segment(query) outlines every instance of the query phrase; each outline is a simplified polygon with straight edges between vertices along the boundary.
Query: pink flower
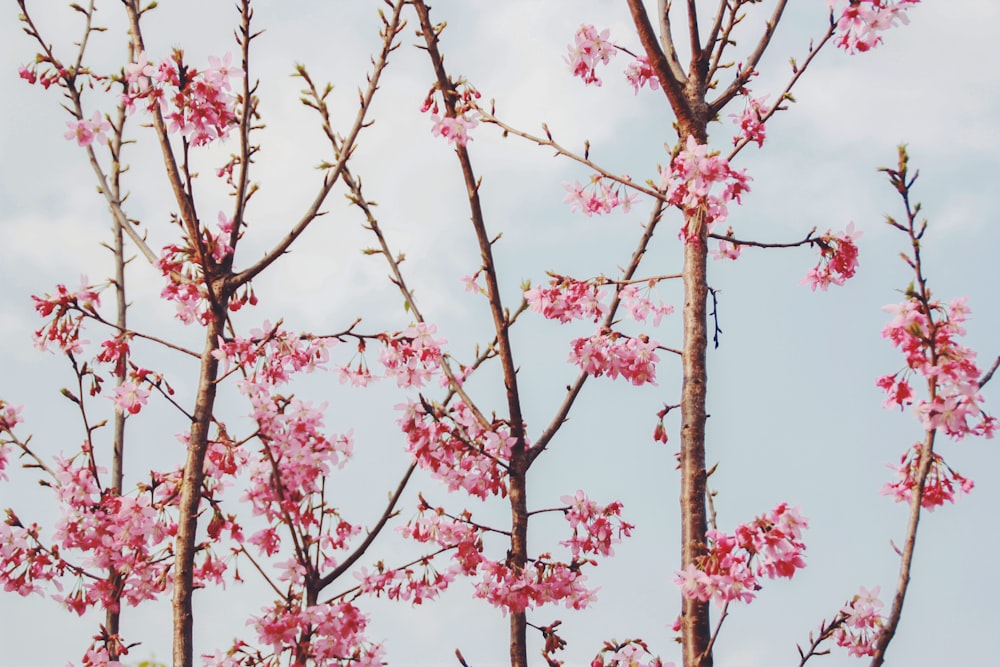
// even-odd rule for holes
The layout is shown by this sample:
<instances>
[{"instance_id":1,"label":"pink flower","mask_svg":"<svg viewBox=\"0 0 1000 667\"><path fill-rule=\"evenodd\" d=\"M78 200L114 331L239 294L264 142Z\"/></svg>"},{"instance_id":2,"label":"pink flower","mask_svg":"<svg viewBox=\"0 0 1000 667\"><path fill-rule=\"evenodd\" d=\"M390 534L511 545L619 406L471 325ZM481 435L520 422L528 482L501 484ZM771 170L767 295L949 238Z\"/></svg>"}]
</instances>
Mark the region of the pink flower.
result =
<instances>
[{"instance_id":1,"label":"pink flower","mask_svg":"<svg viewBox=\"0 0 1000 667\"><path fill-rule=\"evenodd\" d=\"M764 103L768 96L764 96L760 98L752 98L747 94L746 106L742 114L733 114L729 115L739 125L741 132L733 140L734 146L744 140L756 142L760 148L765 140L766 128L762 119L771 111Z\"/></svg>"},{"instance_id":2,"label":"pink flower","mask_svg":"<svg viewBox=\"0 0 1000 667\"><path fill-rule=\"evenodd\" d=\"M432 128L432 135L446 138L449 142L454 143L460 146L465 146L473 138L469 135L469 131L478 125L478 118L470 114L454 117L444 116L443 118L435 114L430 117L434 124Z\"/></svg>"},{"instance_id":3,"label":"pink flower","mask_svg":"<svg viewBox=\"0 0 1000 667\"><path fill-rule=\"evenodd\" d=\"M632 61L626 70L626 77L633 86L636 95L643 85L648 85L651 90L658 90L660 86L658 78L650 64L647 57L641 56Z\"/></svg>"},{"instance_id":4,"label":"pink flower","mask_svg":"<svg viewBox=\"0 0 1000 667\"><path fill-rule=\"evenodd\" d=\"M108 140L106 132L111 129L111 125L107 122L99 111L96 111L90 120L85 120L67 121L67 125L70 129L64 134L65 138L70 140L75 139L80 147L85 147L90 146L95 140L105 144Z\"/></svg>"},{"instance_id":5,"label":"pink flower","mask_svg":"<svg viewBox=\"0 0 1000 667\"><path fill-rule=\"evenodd\" d=\"M847 648L850 655L857 657L871 656L875 653L876 644L885 621L879 612L883 605L878 597L880 589L876 586L869 591L863 587L842 609L840 613L841 624L834 632L833 637L838 645Z\"/></svg>"},{"instance_id":6,"label":"pink flower","mask_svg":"<svg viewBox=\"0 0 1000 667\"><path fill-rule=\"evenodd\" d=\"M596 74L596 65L601 64L607 64L617 52L617 48L608 40L610 32L607 28L600 33L591 25L581 25L574 37L574 43L568 47L569 53L564 59L574 76L582 78L585 84L601 86L601 81Z\"/></svg>"},{"instance_id":7,"label":"pink flower","mask_svg":"<svg viewBox=\"0 0 1000 667\"><path fill-rule=\"evenodd\" d=\"M133 381L126 381L113 389L112 399L119 410L131 414L137 414L146 403L151 391L141 386L137 386Z\"/></svg>"},{"instance_id":8,"label":"pink flower","mask_svg":"<svg viewBox=\"0 0 1000 667\"><path fill-rule=\"evenodd\" d=\"M799 284L809 284L814 291L819 288L825 291L830 284L843 285L847 280L854 276L858 265L858 249L855 241L864 234L856 230L851 222L844 231L838 234L834 234L829 231L816 241L821 253L820 262L801 280Z\"/></svg>"}]
</instances>

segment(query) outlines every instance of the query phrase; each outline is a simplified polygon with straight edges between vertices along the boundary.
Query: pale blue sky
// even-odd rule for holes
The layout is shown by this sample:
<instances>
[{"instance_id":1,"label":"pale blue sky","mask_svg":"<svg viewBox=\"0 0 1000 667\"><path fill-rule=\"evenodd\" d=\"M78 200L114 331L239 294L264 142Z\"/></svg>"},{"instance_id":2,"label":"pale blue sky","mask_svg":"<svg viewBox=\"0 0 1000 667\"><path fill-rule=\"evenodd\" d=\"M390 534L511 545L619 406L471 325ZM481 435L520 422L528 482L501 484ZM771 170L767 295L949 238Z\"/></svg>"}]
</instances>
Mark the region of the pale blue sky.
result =
<instances>
[{"instance_id":1,"label":"pale blue sky","mask_svg":"<svg viewBox=\"0 0 1000 667\"><path fill-rule=\"evenodd\" d=\"M809 517L807 567L793 582L768 582L753 605L731 611L717 648L717 665L747 667L797 664L796 646L861 586L894 587L897 559L888 541L901 542L906 511L878 493L894 460L921 434L913 415L885 412L874 379L902 367L902 359L880 336L884 304L898 301L910 277L898 256L906 239L880 222L884 213L899 214L898 201L875 168L895 164L895 145L905 141L922 176L915 192L930 220L924 257L932 288L942 299L970 295L969 342L986 365L999 353L1000 316L996 179L1000 101L994 42L1000 11L988 0L926 3L911 11L912 25L889 32L883 49L853 58L830 48L794 91L798 102L771 122L763 151L751 146L736 161L753 176L752 191L730 217L738 236L767 241L799 240L811 227L841 229L852 220L863 232L859 273L846 287L815 294L798 282L816 260L812 251L746 251L738 263L713 263L710 281L720 292L721 348L710 353L709 461L721 463L713 478L720 528L728 530L786 500ZM73 378L61 359L33 350L30 332L38 326L29 298L86 273L97 282L111 265L101 243L110 224L81 151L62 137L67 117L56 94L23 84L15 70L35 53L10 7L0 32L0 277L0 398L21 405L38 449L51 454L76 447L81 436L71 406L57 392ZM547 607L528 619L541 625L562 618L568 665L586 664L604 639L642 636L666 661L680 658L668 627L678 611L678 593L669 581L679 563L675 415L666 420L671 440L665 447L650 440L659 405L678 402L678 363L666 357L658 370L659 387L636 388L602 379L589 382L571 420L532 472L531 505L548 508L580 487L599 500L621 499L637 531L591 574L600 602L582 614ZM603 71L604 87L588 89L569 75L562 58L580 22L611 28L614 40L635 49L625 2L507 0L502 6L439 0L432 16L449 22L442 44L452 74L466 76L510 123L535 133L543 121L567 147L590 140L593 159L643 182L667 159L662 144L675 140L663 94L633 91L619 74L628 61L621 56ZM462 359L488 334L485 303L464 292L458 278L478 268L457 163L418 110L433 76L410 26L393 58L354 161L395 248L407 254L406 270L423 310ZM317 185L315 164L326 157L317 119L299 104L293 64L303 61L317 80L332 80L336 122L349 123L377 30L376 2L331 3L258 1L257 25L266 29L255 55L265 124L249 233L238 260L248 264L300 217ZM925 517L905 619L888 659L895 665L988 664L1000 613L992 600L1000 485L1000 454L992 441L942 444L945 460L978 483L972 495ZM521 280L544 281L546 269L582 278L614 271L627 261L650 205L643 200L628 217L585 218L562 205L564 181L585 180L586 169L482 126L471 145L491 233L504 233L496 247L507 303L517 304ZM367 328L401 329L408 321L381 262L357 252L372 243L336 190L328 210L289 257L255 283L262 305L239 320L247 329L268 318L318 333L338 330L363 315ZM373 603L371 637L386 640L391 665L453 665L456 646L476 667L506 663L506 620L459 585L440 601L417 608ZM407 462L392 408L403 396L388 385L353 393L328 374L302 383L301 396L331 403L327 423L332 431L356 430L357 460L336 476L348 517L369 524ZM50 601L0 596L0 639L8 665L58 665L78 660L98 621L74 618ZM588 325L563 326L527 314L513 332L530 430L535 437L547 423L574 371L564 362L569 338L589 334ZM180 45L193 63L232 49L233 3L174 1L153 12L145 36L153 59ZM198 597L198 651L222 647L269 598L263 587L250 583ZM146 132L130 156L130 214L145 221L154 247L169 242L170 198ZM794 3L753 90L774 97L811 37L824 30L826 2ZM130 423L130 474L180 459L173 436L185 426L160 405ZM172 308L157 301L160 277L137 259L129 277L135 323L192 342L199 336L171 320ZM132 661L169 655L169 608L166 602L129 612L122 627L127 639L142 642ZM22 517L51 523L52 509L30 473L11 469L12 483L0 484L0 507L15 506ZM118 2L101 10L112 29L93 44L95 61L110 66L125 56ZM77 35L75 13L47 3L36 15L61 52ZM645 264L647 275L679 270L677 238L663 228ZM223 145L204 155L204 213L228 206L207 175L231 150ZM418 478L406 499L401 518L410 517L418 488L433 502L467 504L427 478ZM533 549L554 549L564 526L542 519L532 535ZM161 354L179 394L191 396L191 368ZM493 375L471 384L485 406L503 410ZM412 549L390 536L372 555L392 562ZM248 408L230 388L221 409L239 425ZM654 335L666 345L679 345L678 318L668 318ZM505 504L471 502L476 515L504 521ZM734 128L727 122L713 126L713 146L726 149ZM859 663L837 651L816 663L834 667ZM680 307L675 287L659 292Z\"/></svg>"}]
</instances>

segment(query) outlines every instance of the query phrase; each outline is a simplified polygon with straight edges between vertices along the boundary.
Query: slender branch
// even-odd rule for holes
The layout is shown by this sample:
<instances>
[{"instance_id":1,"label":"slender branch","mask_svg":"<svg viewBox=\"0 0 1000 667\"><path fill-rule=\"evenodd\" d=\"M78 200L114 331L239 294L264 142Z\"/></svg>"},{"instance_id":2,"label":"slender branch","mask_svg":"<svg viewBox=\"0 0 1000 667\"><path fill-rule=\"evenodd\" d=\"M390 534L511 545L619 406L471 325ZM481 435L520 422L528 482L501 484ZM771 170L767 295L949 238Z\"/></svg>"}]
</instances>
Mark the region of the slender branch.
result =
<instances>
[{"instance_id":1,"label":"slender branch","mask_svg":"<svg viewBox=\"0 0 1000 667\"><path fill-rule=\"evenodd\" d=\"M801 65L793 63L793 75L773 106L760 118L760 123L766 123L778 111L783 109L780 102L790 98L791 91L804 73L812 63L816 56L833 37L835 29L832 25L824 35L817 45L810 44L809 54ZM752 140L748 137L743 137L736 145L726 158L731 161ZM711 108L718 114L728 101L732 99L732 95L727 98L725 93L714 102L710 103ZM738 79L730 87L736 86ZM734 94L739 91L737 87ZM746 84L745 80L742 85Z\"/></svg>"},{"instance_id":2,"label":"slender branch","mask_svg":"<svg viewBox=\"0 0 1000 667\"><path fill-rule=\"evenodd\" d=\"M661 86L669 101L681 126L689 126L695 122L692 109L685 94L684 87L687 82L676 76L675 71L657 40L642 0L627 0L640 42L645 50L650 64L656 74ZM670 6L666 6L661 13L661 21L666 22ZM668 46L672 55L676 58L671 41ZM665 32L663 37L668 38L670 32Z\"/></svg>"},{"instance_id":3,"label":"slender branch","mask_svg":"<svg viewBox=\"0 0 1000 667\"><path fill-rule=\"evenodd\" d=\"M755 48L730 86L713 101L708 104L714 113L718 113L746 84L754 74L758 63L768 47L785 8L789 0L779 0L771 16L766 22L764 31Z\"/></svg>"},{"instance_id":4,"label":"slender branch","mask_svg":"<svg viewBox=\"0 0 1000 667\"><path fill-rule=\"evenodd\" d=\"M532 446L529 455L530 462L539 456L569 417L569 413L589 376L584 372L580 372L574 382L568 386L567 394L548 426ZM622 283L626 284L631 281L637 272L664 212L664 203L657 198L642 236L621 279ZM620 304L620 294L616 291L602 325L603 328L610 328Z\"/></svg>"},{"instance_id":5,"label":"slender branch","mask_svg":"<svg viewBox=\"0 0 1000 667\"><path fill-rule=\"evenodd\" d=\"M978 383L978 386L980 389L988 383L993 377L995 373L1000 365L1000 356L994 362L990 368L983 376Z\"/></svg>"},{"instance_id":6,"label":"slender branch","mask_svg":"<svg viewBox=\"0 0 1000 667\"><path fill-rule=\"evenodd\" d=\"M395 38L405 25L400 16L405 0L395 0L391 17L382 29L382 48L378 56L374 59L373 72L369 75L367 88L361 96L360 105L353 124L341 144L341 149L336 162L325 174L321 188L306 212L286 236L257 263L233 276L231 281L234 286L239 286L248 282L283 255L303 232L320 214L320 209L334 185L339 180L354 149L355 143L362 128L367 126L366 118L381 77L388 63L388 57L399 46L395 42Z\"/></svg>"},{"instance_id":7,"label":"slender branch","mask_svg":"<svg viewBox=\"0 0 1000 667\"><path fill-rule=\"evenodd\" d=\"M347 558L328 574L318 579L319 590L330 584L341 576L362 557L380 533L389 519L393 516L396 505L411 476L415 469L417 463L412 463L404 474L392 495L387 506L375 526L371 529L363 542Z\"/></svg>"},{"instance_id":8,"label":"slender branch","mask_svg":"<svg viewBox=\"0 0 1000 667\"><path fill-rule=\"evenodd\" d=\"M671 4L672 0L658 0L658 11L660 30L660 45L673 79L683 86L687 84L687 76L679 60L673 38L670 17Z\"/></svg>"},{"instance_id":9,"label":"slender branch","mask_svg":"<svg viewBox=\"0 0 1000 667\"><path fill-rule=\"evenodd\" d=\"M498 126L503 131L505 135L510 134L523 138L540 146L552 148L555 153L585 165L603 177L659 200L666 202L667 198L662 192L650 187L646 187L627 178L602 167L588 158L589 147L584 156L573 152L556 142L547 126L543 123L542 128L546 135L544 138L512 127L495 116L491 108L490 112L478 107L481 122Z\"/></svg>"},{"instance_id":10,"label":"slender branch","mask_svg":"<svg viewBox=\"0 0 1000 667\"><path fill-rule=\"evenodd\" d=\"M821 239L812 236L816 231L816 227L813 227L807 234L805 238L799 241L782 243L770 243L753 241L737 239L731 236L712 233L706 235L710 238L728 242L737 245L764 248L788 248L799 247L805 245L812 245L822 243Z\"/></svg>"}]
</instances>

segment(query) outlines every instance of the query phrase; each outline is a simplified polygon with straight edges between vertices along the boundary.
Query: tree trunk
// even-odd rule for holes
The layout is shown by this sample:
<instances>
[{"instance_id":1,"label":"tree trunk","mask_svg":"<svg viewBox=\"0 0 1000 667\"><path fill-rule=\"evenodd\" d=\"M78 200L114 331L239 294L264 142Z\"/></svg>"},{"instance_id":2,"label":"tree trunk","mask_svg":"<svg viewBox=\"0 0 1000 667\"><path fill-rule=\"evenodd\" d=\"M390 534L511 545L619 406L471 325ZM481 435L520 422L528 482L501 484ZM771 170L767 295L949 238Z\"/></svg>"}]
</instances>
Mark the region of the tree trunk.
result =
<instances>
[{"instance_id":1,"label":"tree trunk","mask_svg":"<svg viewBox=\"0 0 1000 667\"><path fill-rule=\"evenodd\" d=\"M707 336L707 241L702 210L686 218L691 241L685 244L685 256L683 269L685 297L683 312L683 378L681 404L682 418L680 464L681 469L682 569L686 567L706 552L705 535L707 531L705 441L707 375L706 360ZM711 667L713 662L709 647L711 632L708 603L682 598L682 626L683 663L685 667Z\"/></svg>"}]
</instances>

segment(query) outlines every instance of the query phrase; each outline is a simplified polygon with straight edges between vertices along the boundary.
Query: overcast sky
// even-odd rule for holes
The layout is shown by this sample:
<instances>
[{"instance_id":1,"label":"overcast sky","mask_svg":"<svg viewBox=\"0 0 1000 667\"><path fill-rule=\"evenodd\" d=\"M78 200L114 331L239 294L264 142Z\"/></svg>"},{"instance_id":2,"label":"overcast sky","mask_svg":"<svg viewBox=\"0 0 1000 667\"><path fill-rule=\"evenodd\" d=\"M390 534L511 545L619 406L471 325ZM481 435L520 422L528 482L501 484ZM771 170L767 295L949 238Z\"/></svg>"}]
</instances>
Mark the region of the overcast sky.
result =
<instances>
[{"instance_id":1,"label":"overcast sky","mask_svg":"<svg viewBox=\"0 0 1000 667\"><path fill-rule=\"evenodd\" d=\"M786 500L809 518L807 568L792 581L767 582L753 605L732 610L717 646L717 665L751 667L797 664L795 646L862 586L893 590L906 510L878 493L894 460L922 434L913 415L885 412L875 378L899 370L904 360L879 335L887 317L879 308L898 301L911 276L898 257L907 240L881 222L885 213L899 215L898 201L876 168L895 165L896 146L904 141L922 175L915 191L930 221L923 252L932 290L943 299L969 295L968 341L986 366L1000 353L997 169L1000 86L994 42L1000 11L990 0L920 3L909 26L886 33L886 46L857 58L829 49L803 78L790 109L771 121L765 148L748 147L735 162L753 177L751 192L730 218L738 237L767 241L797 241L811 228L840 230L853 221L863 232L859 274L845 287L814 293L798 282L816 261L812 250L746 251L737 263L712 263L710 282L719 292L720 347L710 353L708 448L720 528L726 531ZM67 117L56 92L26 85L16 73L36 53L10 8L0 29L0 260L0 398L21 405L37 450L50 455L79 447L80 431L71 406L57 391L73 379L61 358L33 350L31 332L39 326L29 298L87 274L96 283L109 272L108 218L82 151L63 137ZM570 422L532 472L530 504L541 509L581 487L597 500L621 499L636 534L590 575L600 601L583 614L547 607L528 618L539 625L563 619L567 664L586 664L605 639L641 636L666 660L680 660L670 629L680 597L670 580L679 565L675 414L668 418L669 444L651 442L655 412L679 397L679 364L667 357L658 368L658 386L637 388L602 378L589 382ZM466 76L511 124L536 133L544 121L566 147L590 141L593 160L642 182L668 160L663 144L675 141L665 97L645 89L637 96L620 74L628 60L622 55L602 71L603 88L587 88L569 74L562 56L581 22L609 28L616 43L638 50L625 3L602 0L478 3L437 0L431 16L448 24L442 45L452 76ZM377 207L392 246L408 256L404 266L424 313L465 360L491 331L484 300L465 292L459 279L479 267L457 162L419 108L434 78L425 54L415 48L412 15L351 165ZM378 2L261 1L256 3L259 38L251 74L260 80L264 129L249 230L236 262L250 264L303 213L319 184L315 165L327 158L318 119L299 103L293 64L305 63L316 80L334 82L335 123L346 129L376 41ZM997 518L1000 502L1000 453L990 440L941 444L943 457L978 485L971 495L925 516L904 620L888 658L895 665L984 664L995 657ZM627 262L651 203L641 200L630 215L588 218L568 211L562 182L589 178L586 169L482 125L471 145L491 234L504 234L496 246L506 303L517 304L521 281L543 282L546 270L581 278L614 273ZM403 328L409 321L379 259L358 252L372 242L337 190L322 218L284 260L254 283L262 304L238 320L247 329L283 317L287 327L320 333L338 331L361 315L368 330ZM460 585L438 601L419 608L372 603L371 638L385 641L392 665L453 665L456 646L476 667L506 663L506 619ZM329 374L301 384L301 396L330 403L327 423L334 432L356 431L357 459L335 477L348 518L369 526L408 462L392 408L403 396L388 386L349 392ZM5 594L0 600L0 640L7 665L59 665L78 660L99 620L70 616L51 601ZM588 325L559 325L530 314L513 331L531 436L546 426L575 370L564 362L570 338L590 334ZM193 65L234 49L232 3L175 0L150 13L145 40L152 60L181 46ZM143 221L153 247L171 242L171 201L147 130L135 130L139 143L130 153L130 215ZM271 600L246 572L248 584L197 597L197 651L226 647L236 633L251 640L243 621ZM793 3L753 86L755 95L776 94L826 21L825 1ZM184 453L171 435L186 428L165 406L153 406L130 423L128 472L136 479L152 465L174 465ZM172 306L159 302L160 277L137 258L128 275L134 322L195 346L198 334L172 320ZM167 601L126 612L122 633L137 642L131 661L170 656ZM0 484L0 507L14 506L23 519L51 523L54 511L32 473L11 468L9 483ZM99 14L109 27L91 46L95 69L121 67L125 46L119 3L107 2ZM65 58L80 33L76 12L37 1L36 19ZM210 176L234 148L222 144L201 153L203 214L230 206ZM680 270L674 229L662 230L644 265L647 276ZM469 504L421 476L405 499L401 521L412 515L417 489L436 503ZM536 523L532 549L555 550L562 525ZM191 398L193 369L166 356L179 396ZM502 412L501 392L492 374L473 385L484 404ZM219 409L246 429L246 403L229 387ZM680 346L679 318L667 318L653 336L669 346ZM409 549L390 536L372 555L393 563ZM725 119L712 127L712 146L726 150L735 128ZM506 509L501 501L472 510L502 524ZM837 650L816 662L833 667L857 663ZM87 112L111 108L111 101L92 95ZM659 294L681 308L676 287L664 286Z\"/></svg>"}]
</instances>

